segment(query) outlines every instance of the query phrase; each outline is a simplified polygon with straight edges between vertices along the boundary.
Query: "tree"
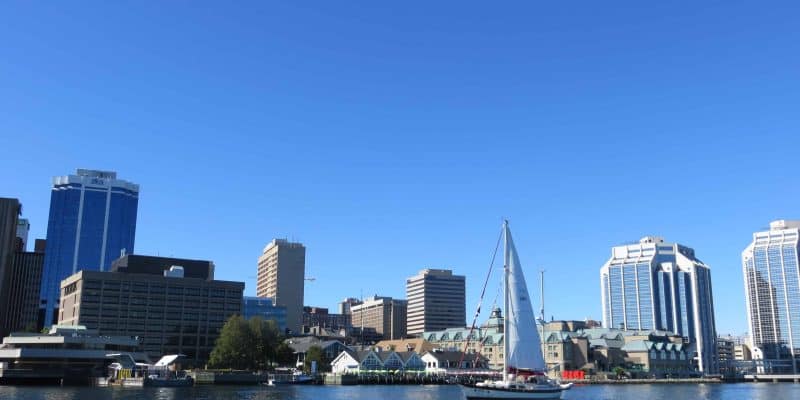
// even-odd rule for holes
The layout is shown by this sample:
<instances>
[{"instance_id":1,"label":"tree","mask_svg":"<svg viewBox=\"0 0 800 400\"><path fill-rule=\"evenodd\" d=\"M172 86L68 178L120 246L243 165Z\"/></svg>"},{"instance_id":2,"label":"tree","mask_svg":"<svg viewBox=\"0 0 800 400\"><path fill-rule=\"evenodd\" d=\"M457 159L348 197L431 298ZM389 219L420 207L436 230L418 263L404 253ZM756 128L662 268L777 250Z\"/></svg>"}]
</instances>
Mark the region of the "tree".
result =
<instances>
[{"instance_id":1,"label":"tree","mask_svg":"<svg viewBox=\"0 0 800 400\"><path fill-rule=\"evenodd\" d=\"M274 364L278 356L278 351L283 339L277 326L273 320L266 321L260 317L256 317L246 320L240 316L236 315L228 319L223 327L209 360L209 368L227 368L253 370L266 370Z\"/></svg>"},{"instance_id":2,"label":"tree","mask_svg":"<svg viewBox=\"0 0 800 400\"><path fill-rule=\"evenodd\" d=\"M278 345L276 349L276 353L275 362L279 365L284 366L292 364L295 360L294 350L286 343L284 342Z\"/></svg>"},{"instance_id":3,"label":"tree","mask_svg":"<svg viewBox=\"0 0 800 400\"><path fill-rule=\"evenodd\" d=\"M324 371L328 369L328 361L323 350L320 346L314 345L309 348L306 353L304 361L304 369L307 373L311 372L311 367L312 361L316 361L317 365L317 371Z\"/></svg>"},{"instance_id":4,"label":"tree","mask_svg":"<svg viewBox=\"0 0 800 400\"><path fill-rule=\"evenodd\" d=\"M615 367L613 371L618 379L626 375L626 373L625 369L619 366L617 367Z\"/></svg>"},{"instance_id":5,"label":"tree","mask_svg":"<svg viewBox=\"0 0 800 400\"><path fill-rule=\"evenodd\" d=\"M247 322L240 315L234 315L226 321L215 344L215 346L210 355L209 366L213 368L221 368L248 369L252 367L253 361L253 352L250 346L252 340L250 336Z\"/></svg>"}]
</instances>

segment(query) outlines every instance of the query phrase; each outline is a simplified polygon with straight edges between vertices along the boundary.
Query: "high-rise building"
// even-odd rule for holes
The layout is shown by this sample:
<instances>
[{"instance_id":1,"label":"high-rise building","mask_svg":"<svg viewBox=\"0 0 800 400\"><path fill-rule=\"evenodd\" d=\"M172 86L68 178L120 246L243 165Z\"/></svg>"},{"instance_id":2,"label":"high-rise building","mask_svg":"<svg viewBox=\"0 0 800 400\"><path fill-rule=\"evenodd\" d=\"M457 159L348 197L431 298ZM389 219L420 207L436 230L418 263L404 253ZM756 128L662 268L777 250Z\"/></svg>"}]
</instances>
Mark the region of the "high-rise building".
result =
<instances>
[{"instance_id":1,"label":"high-rise building","mask_svg":"<svg viewBox=\"0 0 800 400\"><path fill-rule=\"evenodd\" d=\"M19 216L22 210L19 200L11 198L0 198L0 336L4 336L9 333L8 309L7 305L9 300L9 290L12 265L14 254L18 248L17 231Z\"/></svg>"},{"instance_id":2,"label":"high-rise building","mask_svg":"<svg viewBox=\"0 0 800 400\"><path fill-rule=\"evenodd\" d=\"M41 278L44 261L45 241L37 238L33 252L17 251L14 255L12 265L9 271L10 276L8 304L6 308L8 317L8 327L12 332L17 331L39 332L42 327L38 326L39 304L39 291L41 284Z\"/></svg>"},{"instance_id":3,"label":"high-rise building","mask_svg":"<svg viewBox=\"0 0 800 400\"><path fill-rule=\"evenodd\" d=\"M311 332L315 328L323 328L332 331L338 331L344 329L345 331L349 330L351 326L350 321L350 314L341 314L329 313L328 308L305 306L303 308L303 333Z\"/></svg>"},{"instance_id":4,"label":"high-rise building","mask_svg":"<svg viewBox=\"0 0 800 400\"><path fill-rule=\"evenodd\" d=\"M78 169L75 175L61 176L53 178L47 234L47 244L40 296L41 300L40 309L42 326L50 326L58 317L59 286L62 280L80 270L99 271L108 271L112 261L127 253L133 253L138 205L139 186L117 178L115 172Z\"/></svg>"},{"instance_id":5,"label":"high-rise building","mask_svg":"<svg viewBox=\"0 0 800 400\"><path fill-rule=\"evenodd\" d=\"M381 297L376 295L366 299L360 304L351 306L351 323L354 328L374 328L382 337L382 339L389 340L401 339L406 337L406 326L407 310L408 304L406 300L393 299L390 297Z\"/></svg>"},{"instance_id":6,"label":"high-rise building","mask_svg":"<svg viewBox=\"0 0 800 400\"><path fill-rule=\"evenodd\" d=\"M28 220L29 219L21 218L18 221L18 222L16 235L20 242L20 247L17 251L26 251L27 247L28 238L30 229L30 224Z\"/></svg>"},{"instance_id":7,"label":"high-rise building","mask_svg":"<svg viewBox=\"0 0 800 400\"><path fill-rule=\"evenodd\" d=\"M361 304L361 301L357 299L353 298L345 298L343 301L338 304L338 308L339 314L350 314L351 312L351 306Z\"/></svg>"},{"instance_id":8,"label":"high-rise building","mask_svg":"<svg viewBox=\"0 0 800 400\"><path fill-rule=\"evenodd\" d=\"M290 242L284 239L273 239L264 249L258 260L257 287L257 297L267 297L272 298L276 305L286 307L286 324L288 329L295 333L301 333L304 295L305 267L305 247L300 243Z\"/></svg>"},{"instance_id":9,"label":"high-rise building","mask_svg":"<svg viewBox=\"0 0 800 400\"><path fill-rule=\"evenodd\" d=\"M784 372L799 373L800 365L800 262L798 262L800 227L800 221L778 220L770 223L769 230L754 232L752 243L743 251L742 258L748 319L753 347L752 351L754 359L780 360L793 360Z\"/></svg>"},{"instance_id":10,"label":"high-rise building","mask_svg":"<svg viewBox=\"0 0 800 400\"><path fill-rule=\"evenodd\" d=\"M715 374L718 370L718 361L710 268L696 257L693 249L679 244L667 243L660 237L644 237L638 243L613 247L611 257L600 270L603 327L627 330L665 330L686 337L695 350L697 367L702 373Z\"/></svg>"},{"instance_id":11,"label":"high-rise building","mask_svg":"<svg viewBox=\"0 0 800 400\"><path fill-rule=\"evenodd\" d=\"M58 324L63 325L82 325L90 329L97 329L100 335L138 337L141 341L142 348L151 358L156 359L166 354L184 354L190 366L201 367L207 361L224 324L232 315L242 315L243 282L222 281L185 276L183 267L174 266L162 271L147 268L135 269L129 267L122 272L80 271L61 281L61 305Z\"/></svg>"},{"instance_id":12,"label":"high-rise building","mask_svg":"<svg viewBox=\"0 0 800 400\"><path fill-rule=\"evenodd\" d=\"M452 270L434 269L424 269L406 281L406 294L408 302L407 331L408 335L418 335L424 332L440 330L449 328L462 327L466 326L465 291L465 276L453 275Z\"/></svg>"}]
</instances>

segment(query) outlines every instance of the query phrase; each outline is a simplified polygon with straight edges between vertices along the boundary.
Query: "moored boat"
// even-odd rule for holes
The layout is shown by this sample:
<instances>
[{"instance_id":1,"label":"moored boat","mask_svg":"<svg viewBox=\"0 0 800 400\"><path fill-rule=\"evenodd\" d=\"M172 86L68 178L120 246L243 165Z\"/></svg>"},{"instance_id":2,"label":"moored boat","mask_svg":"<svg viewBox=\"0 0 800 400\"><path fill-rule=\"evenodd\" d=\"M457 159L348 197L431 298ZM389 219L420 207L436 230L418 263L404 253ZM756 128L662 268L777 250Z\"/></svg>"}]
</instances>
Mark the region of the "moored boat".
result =
<instances>
[{"instance_id":1,"label":"moored boat","mask_svg":"<svg viewBox=\"0 0 800 400\"><path fill-rule=\"evenodd\" d=\"M504 372L501 380L488 380L470 385L461 385L467 400L500 399L560 399L564 391L570 388L571 384L562 385L559 381L550 379L545 375L546 367L541 349L541 343L525 279L507 221L503 225L504 249L504 271L503 282L504 302L507 315L503 322L504 330Z\"/></svg>"}]
</instances>

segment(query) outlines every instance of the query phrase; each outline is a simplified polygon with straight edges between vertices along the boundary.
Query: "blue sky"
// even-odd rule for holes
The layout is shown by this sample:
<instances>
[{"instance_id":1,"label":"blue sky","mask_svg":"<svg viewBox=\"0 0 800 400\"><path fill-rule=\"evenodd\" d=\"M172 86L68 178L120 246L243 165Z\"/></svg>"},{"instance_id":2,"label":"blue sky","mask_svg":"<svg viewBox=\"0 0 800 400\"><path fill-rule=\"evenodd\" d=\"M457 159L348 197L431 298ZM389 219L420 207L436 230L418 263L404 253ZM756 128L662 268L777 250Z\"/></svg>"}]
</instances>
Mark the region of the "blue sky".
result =
<instances>
[{"instance_id":1,"label":"blue sky","mask_svg":"<svg viewBox=\"0 0 800 400\"><path fill-rule=\"evenodd\" d=\"M718 332L739 333L747 330L740 256L755 230L778 218L798 218L798 133L800 126L800 7L794 2L672 2L665 4L570 2L565 4L460 2L376 4L372 2L236 2L177 2L76 2L52 4L7 1L0 8L0 134L4 148L0 163L0 196L20 197L34 237L45 236L51 177L83 168L109 169L142 186L135 252L214 260L218 279L243 280L253 295L257 256L273 236L300 240L308 246L307 272L318 279L306 285L306 304L333 307L342 297L378 294L404 297L404 280L424 267L450 268L467 276L468 316L472 313L503 217L509 218L530 286L535 286L537 269L547 269L547 314L566 319L600 318L599 270L614 246L652 233L692 247L712 269Z\"/></svg>"}]
</instances>

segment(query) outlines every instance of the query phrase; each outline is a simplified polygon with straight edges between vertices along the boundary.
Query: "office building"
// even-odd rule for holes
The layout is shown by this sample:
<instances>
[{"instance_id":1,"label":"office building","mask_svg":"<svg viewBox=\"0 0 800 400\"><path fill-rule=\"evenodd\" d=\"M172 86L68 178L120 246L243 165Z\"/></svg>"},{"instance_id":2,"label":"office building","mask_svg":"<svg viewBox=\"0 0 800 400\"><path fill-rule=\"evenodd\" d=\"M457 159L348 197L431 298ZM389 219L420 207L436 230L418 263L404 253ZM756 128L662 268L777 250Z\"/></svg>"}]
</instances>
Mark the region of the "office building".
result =
<instances>
[{"instance_id":1,"label":"office building","mask_svg":"<svg viewBox=\"0 0 800 400\"><path fill-rule=\"evenodd\" d=\"M603 327L627 330L660 330L673 332L687 338L697 353L696 360L698 370L711 375L718 372L718 363L710 268L697 258L693 249L679 244L667 243L660 237L644 237L638 243L613 247L611 257L600 270Z\"/></svg>"},{"instance_id":2,"label":"office building","mask_svg":"<svg viewBox=\"0 0 800 400\"><path fill-rule=\"evenodd\" d=\"M15 252L9 274L9 296L6 309L7 313L8 329L12 332L20 331L39 332L42 327L38 326L39 304L39 292L44 261L45 240L36 239L33 252L19 251Z\"/></svg>"},{"instance_id":3,"label":"office building","mask_svg":"<svg viewBox=\"0 0 800 400\"><path fill-rule=\"evenodd\" d=\"M27 245L30 228L30 224L29 219L19 218L17 226L16 236L19 241L19 247L16 251L27 251Z\"/></svg>"},{"instance_id":4,"label":"office building","mask_svg":"<svg viewBox=\"0 0 800 400\"><path fill-rule=\"evenodd\" d=\"M787 365L784 370L772 372L792 373L797 374L800 369L800 304L800 264L798 260L798 237L800 233L800 221L778 220L770 223L769 229L753 233L753 240L742 253L742 259L748 320L753 347L752 351L754 359L770 360L786 360Z\"/></svg>"},{"instance_id":5,"label":"office building","mask_svg":"<svg viewBox=\"0 0 800 400\"><path fill-rule=\"evenodd\" d=\"M65 278L81 270L98 271L108 271L112 261L125 254L134 252L134 246L139 190L139 185L118 179L115 172L78 169L75 175L60 176L53 178L47 234L47 248L45 254L45 265L42 278L40 313L43 326L49 326L57 320L60 282Z\"/></svg>"},{"instance_id":6,"label":"office building","mask_svg":"<svg viewBox=\"0 0 800 400\"><path fill-rule=\"evenodd\" d=\"M8 308L4 306L9 303L9 291L11 276L11 271L14 254L19 247L17 236L17 231L19 216L22 210L22 206L17 199L9 198L0 198L0 306L0 325L0 336L4 336L10 332L8 317Z\"/></svg>"},{"instance_id":7,"label":"office building","mask_svg":"<svg viewBox=\"0 0 800 400\"><path fill-rule=\"evenodd\" d=\"M351 308L351 323L354 328L373 328L385 339L391 340L398 339L406 338L406 321L408 304L406 300L393 299L390 297L380 297L376 295L365 299L362 304L354 305Z\"/></svg>"},{"instance_id":8,"label":"office building","mask_svg":"<svg viewBox=\"0 0 800 400\"><path fill-rule=\"evenodd\" d=\"M426 331L432 331L456 327L464 327L466 323L465 296L465 276L453 275L452 270L432 269L425 269L406 281L406 293L408 304L407 331L408 335L418 335Z\"/></svg>"},{"instance_id":9,"label":"office building","mask_svg":"<svg viewBox=\"0 0 800 400\"><path fill-rule=\"evenodd\" d=\"M181 259L177 258L139 255L129 254L117 259L112 262L110 271L115 272L152 274L161 275L172 267L177 266L182 267L184 277L189 278L196 278L206 280L213 280L215 267L213 261L201 260Z\"/></svg>"},{"instance_id":10,"label":"office building","mask_svg":"<svg viewBox=\"0 0 800 400\"><path fill-rule=\"evenodd\" d=\"M346 331L350 329L350 314L341 314L329 313L328 308L304 306L303 309L303 333L309 333L313 327L324 328L331 331L338 331L343 329Z\"/></svg>"},{"instance_id":11,"label":"office building","mask_svg":"<svg viewBox=\"0 0 800 400\"><path fill-rule=\"evenodd\" d=\"M339 314L350 314L351 312L351 306L361 304L361 301L357 299L353 298L345 298L343 301L339 302L338 306L338 310Z\"/></svg>"},{"instance_id":12,"label":"office building","mask_svg":"<svg viewBox=\"0 0 800 400\"><path fill-rule=\"evenodd\" d=\"M125 272L80 271L62 281L59 325L82 325L90 329L96 329L101 335L120 336L134 336L140 338L142 350L155 360L165 354L185 354L189 366L202 367L207 360L226 320L236 314L242 315L242 297L245 283L202 279L184 276L182 267L176 266L157 273L147 270L136 271L129 269Z\"/></svg>"},{"instance_id":13,"label":"office building","mask_svg":"<svg viewBox=\"0 0 800 400\"><path fill-rule=\"evenodd\" d=\"M304 303L305 259L306 248L300 243L295 243L282 239L274 239L264 249L258 260L257 287L257 297L271 297L276 305L286 307L287 313L286 318L287 328L295 333L301 332L302 324L302 314Z\"/></svg>"},{"instance_id":14,"label":"office building","mask_svg":"<svg viewBox=\"0 0 800 400\"><path fill-rule=\"evenodd\" d=\"M265 320L270 320L274 321L282 333L286 331L286 307L274 305L271 298L254 297L250 296L243 296L243 318L248 319L258 316Z\"/></svg>"}]
</instances>

